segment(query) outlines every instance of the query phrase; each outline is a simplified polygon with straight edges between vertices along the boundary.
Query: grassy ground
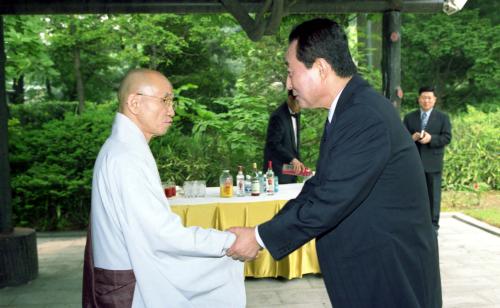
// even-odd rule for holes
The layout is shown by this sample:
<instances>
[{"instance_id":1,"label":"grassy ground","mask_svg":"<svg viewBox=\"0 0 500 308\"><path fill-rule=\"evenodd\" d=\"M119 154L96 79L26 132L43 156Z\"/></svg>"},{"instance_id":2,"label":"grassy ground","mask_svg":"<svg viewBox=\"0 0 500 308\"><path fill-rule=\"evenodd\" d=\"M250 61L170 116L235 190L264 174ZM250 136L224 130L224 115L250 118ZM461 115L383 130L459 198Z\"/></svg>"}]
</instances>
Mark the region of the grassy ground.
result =
<instances>
[{"instance_id":1,"label":"grassy ground","mask_svg":"<svg viewBox=\"0 0 500 308\"><path fill-rule=\"evenodd\" d=\"M492 225L500 228L500 191L493 191L477 193L469 192L443 191L442 202L442 211L450 211L461 212L468 215Z\"/></svg>"}]
</instances>

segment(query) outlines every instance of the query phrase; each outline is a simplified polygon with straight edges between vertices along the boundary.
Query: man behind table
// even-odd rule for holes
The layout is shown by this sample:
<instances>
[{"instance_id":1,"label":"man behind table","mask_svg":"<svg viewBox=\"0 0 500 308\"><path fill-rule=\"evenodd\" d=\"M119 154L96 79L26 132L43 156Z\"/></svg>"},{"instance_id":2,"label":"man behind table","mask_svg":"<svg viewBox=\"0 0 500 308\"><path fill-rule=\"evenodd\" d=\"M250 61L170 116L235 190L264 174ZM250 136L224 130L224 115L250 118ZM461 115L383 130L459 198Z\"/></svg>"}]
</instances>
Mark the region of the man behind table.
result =
<instances>
[{"instance_id":1,"label":"man behind table","mask_svg":"<svg viewBox=\"0 0 500 308\"><path fill-rule=\"evenodd\" d=\"M275 174L278 178L280 184L297 183L297 177L296 175L283 174L283 164L290 164L293 168L295 173L299 173L305 169L304 165L300 160L300 106L294 99L292 91L289 91L287 101L282 104L271 114L268 125L264 153L263 171L266 172L268 167L268 161L272 161L272 168Z\"/></svg>"}]
</instances>

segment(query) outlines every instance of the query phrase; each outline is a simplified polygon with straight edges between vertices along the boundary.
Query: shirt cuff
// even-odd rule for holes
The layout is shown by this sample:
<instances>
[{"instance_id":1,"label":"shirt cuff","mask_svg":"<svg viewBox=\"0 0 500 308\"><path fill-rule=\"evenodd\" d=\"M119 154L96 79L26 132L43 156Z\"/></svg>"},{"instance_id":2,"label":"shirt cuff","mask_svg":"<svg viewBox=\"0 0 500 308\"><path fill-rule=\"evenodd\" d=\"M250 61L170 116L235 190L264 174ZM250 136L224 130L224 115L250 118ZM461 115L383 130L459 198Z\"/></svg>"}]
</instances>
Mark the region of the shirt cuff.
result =
<instances>
[{"instance_id":1,"label":"shirt cuff","mask_svg":"<svg viewBox=\"0 0 500 308\"><path fill-rule=\"evenodd\" d=\"M255 234L256 240L261 247L265 249L266 248L259 234L258 230L258 226L256 226L255 229Z\"/></svg>"},{"instance_id":2,"label":"shirt cuff","mask_svg":"<svg viewBox=\"0 0 500 308\"><path fill-rule=\"evenodd\" d=\"M227 236L227 237L225 241L222 249L222 253L225 254L226 252L232 245L235 241L236 240L236 236L232 233L227 231L223 231Z\"/></svg>"}]
</instances>

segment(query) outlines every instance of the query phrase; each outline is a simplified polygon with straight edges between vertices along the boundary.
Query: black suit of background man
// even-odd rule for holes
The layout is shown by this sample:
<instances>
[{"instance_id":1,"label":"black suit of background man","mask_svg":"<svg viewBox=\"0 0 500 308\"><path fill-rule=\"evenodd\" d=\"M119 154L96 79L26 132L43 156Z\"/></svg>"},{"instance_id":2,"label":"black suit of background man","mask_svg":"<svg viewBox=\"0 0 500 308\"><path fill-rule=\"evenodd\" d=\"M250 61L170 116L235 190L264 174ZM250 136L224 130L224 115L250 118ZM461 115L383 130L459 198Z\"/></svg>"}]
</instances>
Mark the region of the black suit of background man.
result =
<instances>
[{"instance_id":1,"label":"black suit of background man","mask_svg":"<svg viewBox=\"0 0 500 308\"><path fill-rule=\"evenodd\" d=\"M417 147L424 168L428 193L430 204L432 223L437 231L439 227L440 206L441 198L441 184L445 146L449 144L452 138L451 125L448 115L434 108L436 98L433 87L422 87L419 91L419 100L420 109L414 111L406 115L403 120L404 124L410 133ZM428 113L425 127L422 127L422 114L424 111ZM421 135L422 130L426 133Z\"/></svg>"},{"instance_id":2,"label":"black suit of background man","mask_svg":"<svg viewBox=\"0 0 500 308\"><path fill-rule=\"evenodd\" d=\"M268 165L268 161L272 161L273 173L278 176L280 184L297 183L297 176L282 174L282 168L283 164L291 164L294 159L301 165L300 160L300 114L298 105L293 100L293 96L289 95L288 101L280 105L271 115L268 124L266 141L264 151L263 171L267 171ZM293 127L292 113L296 115L296 128L297 132L296 137Z\"/></svg>"}]
</instances>

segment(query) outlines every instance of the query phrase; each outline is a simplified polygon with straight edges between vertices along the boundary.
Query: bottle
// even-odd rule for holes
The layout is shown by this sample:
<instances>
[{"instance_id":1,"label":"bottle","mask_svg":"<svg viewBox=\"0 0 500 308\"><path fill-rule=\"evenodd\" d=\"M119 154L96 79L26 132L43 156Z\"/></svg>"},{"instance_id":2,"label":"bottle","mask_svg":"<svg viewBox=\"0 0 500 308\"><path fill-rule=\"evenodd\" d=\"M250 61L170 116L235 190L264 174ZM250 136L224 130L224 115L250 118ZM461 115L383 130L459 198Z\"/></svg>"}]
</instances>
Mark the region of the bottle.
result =
<instances>
[{"instance_id":1,"label":"bottle","mask_svg":"<svg viewBox=\"0 0 500 308\"><path fill-rule=\"evenodd\" d=\"M260 180L258 172L256 163L253 163L253 175L251 179L251 195L254 196L259 196L260 194L261 189L260 186Z\"/></svg>"},{"instance_id":2,"label":"bottle","mask_svg":"<svg viewBox=\"0 0 500 308\"><path fill-rule=\"evenodd\" d=\"M279 180L277 176L275 174L274 179L274 192L278 192L279 190Z\"/></svg>"},{"instance_id":3,"label":"bottle","mask_svg":"<svg viewBox=\"0 0 500 308\"><path fill-rule=\"evenodd\" d=\"M245 183L245 195L250 196L248 195L252 195L251 194L252 189L251 176L247 174L246 176Z\"/></svg>"},{"instance_id":4,"label":"bottle","mask_svg":"<svg viewBox=\"0 0 500 308\"><path fill-rule=\"evenodd\" d=\"M315 173L315 171L313 171L312 170L311 175L305 177L304 179L304 183L311 178L314 177Z\"/></svg>"},{"instance_id":5,"label":"bottle","mask_svg":"<svg viewBox=\"0 0 500 308\"><path fill-rule=\"evenodd\" d=\"M260 193L262 194L266 192L266 181L265 176L264 176L262 171L258 171L258 175L260 186Z\"/></svg>"},{"instance_id":6,"label":"bottle","mask_svg":"<svg viewBox=\"0 0 500 308\"><path fill-rule=\"evenodd\" d=\"M220 187L220 197L232 197L233 193L233 180L232 176L229 172L229 170L223 170L223 171L219 179Z\"/></svg>"},{"instance_id":7,"label":"bottle","mask_svg":"<svg viewBox=\"0 0 500 308\"><path fill-rule=\"evenodd\" d=\"M294 165L288 164L283 164L282 171L282 173L287 175L304 176L311 176L312 172L310 168L306 167L299 173L295 173L293 166Z\"/></svg>"},{"instance_id":8,"label":"bottle","mask_svg":"<svg viewBox=\"0 0 500 308\"><path fill-rule=\"evenodd\" d=\"M266 173L266 191L268 195L273 195L274 193L275 186L274 183L274 173L272 169L272 161L268 161L268 169Z\"/></svg>"},{"instance_id":9,"label":"bottle","mask_svg":"<svg viewBox=\"0 0 500 308\"><path fill-rule=\"evenodd\" d=\"M239 166L239 170L237 175L236 178L237 196L241 197L245 196L245 178L243 172L243 167L241 166Z\"/></svg>"}]
</instances>

